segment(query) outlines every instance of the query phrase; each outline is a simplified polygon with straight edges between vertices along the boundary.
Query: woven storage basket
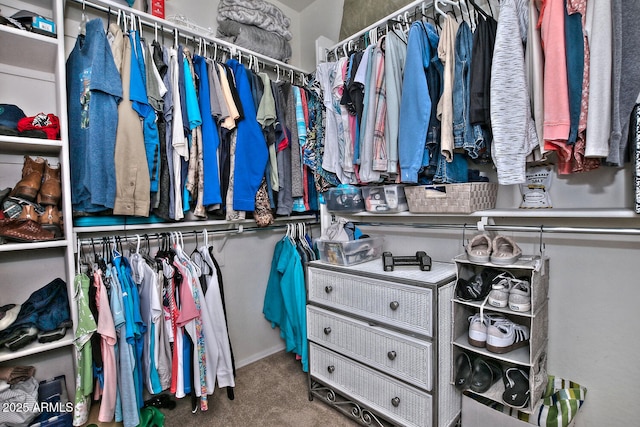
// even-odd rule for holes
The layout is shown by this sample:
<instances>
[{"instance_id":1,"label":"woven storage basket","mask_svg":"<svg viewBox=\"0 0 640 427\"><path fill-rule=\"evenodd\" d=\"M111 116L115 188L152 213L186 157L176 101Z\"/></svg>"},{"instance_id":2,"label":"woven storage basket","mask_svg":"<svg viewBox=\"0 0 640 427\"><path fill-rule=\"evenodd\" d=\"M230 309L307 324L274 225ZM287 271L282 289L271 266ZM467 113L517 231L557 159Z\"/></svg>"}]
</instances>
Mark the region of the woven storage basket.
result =
<instances>
[{"instance_id":1,"label":"woven storage basket","mask_svg":"<svg viewBox=\"0 0 640 427\"><path fill-rule=\"evenodd\" d=\"M480 210L495 209L498 187L498 183L478 182L473 183L447 184L423 186L409 186L405 187L405 192L409 207L410 213L469 213Z\"/></svg>"}]
</instances>

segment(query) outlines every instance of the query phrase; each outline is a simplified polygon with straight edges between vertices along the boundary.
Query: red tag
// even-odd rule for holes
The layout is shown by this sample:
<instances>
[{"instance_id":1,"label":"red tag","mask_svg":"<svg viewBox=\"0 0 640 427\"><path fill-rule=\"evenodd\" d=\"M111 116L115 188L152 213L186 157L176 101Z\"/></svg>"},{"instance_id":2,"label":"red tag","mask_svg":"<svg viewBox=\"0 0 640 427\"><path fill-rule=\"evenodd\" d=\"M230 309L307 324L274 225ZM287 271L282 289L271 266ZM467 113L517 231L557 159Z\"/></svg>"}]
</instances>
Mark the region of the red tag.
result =
<instances>
[{"instance_id":1,"label":"red tag","mask_svg":"<svg viewBox=\"0 0 640 427\"><path fill-rule=\"evenodd\" d=\"M151 11L152 15L160 18L164 19L165 15L164 6L164 0L152 0L151 9Z\"/></svg>"}]
</instances>

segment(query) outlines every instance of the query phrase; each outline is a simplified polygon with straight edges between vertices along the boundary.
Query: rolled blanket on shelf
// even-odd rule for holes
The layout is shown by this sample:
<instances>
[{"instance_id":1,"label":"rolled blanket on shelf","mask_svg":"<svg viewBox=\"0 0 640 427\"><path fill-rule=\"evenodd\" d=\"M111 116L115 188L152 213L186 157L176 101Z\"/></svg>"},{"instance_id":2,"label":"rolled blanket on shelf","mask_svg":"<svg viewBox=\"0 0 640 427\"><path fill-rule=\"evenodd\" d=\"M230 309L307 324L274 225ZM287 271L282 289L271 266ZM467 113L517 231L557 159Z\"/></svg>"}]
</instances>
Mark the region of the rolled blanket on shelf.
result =
<instances>
[{"instance_id":1,"label":"rolled blanket on shelf","mask_svg":"<svg viewBox=\"0 0 640 427\"><path fill-rule=\"evenodd\" d=\"M292 52L291 47L288 41L279 35L251 25L247 25L230 20L223 20L218 22L217 37L221 39L277 60L286 62L291 58Z\"/></svg>"},{"instance_id":2,"label":"rolled blanket on shelf","mask_svg":"<svg viewBox=\"0 0 640 427\"><path fill-rule=\"evenodd\" d=\"M218 6L218 14L217 19L219 23L225 20L231 20L243 24L256 26L267 31L273 32L288 40L292 40L292 34L289 30L290 20L280 9L273 5L262 0L222 0Z\"/></svg>"}]
</instances>

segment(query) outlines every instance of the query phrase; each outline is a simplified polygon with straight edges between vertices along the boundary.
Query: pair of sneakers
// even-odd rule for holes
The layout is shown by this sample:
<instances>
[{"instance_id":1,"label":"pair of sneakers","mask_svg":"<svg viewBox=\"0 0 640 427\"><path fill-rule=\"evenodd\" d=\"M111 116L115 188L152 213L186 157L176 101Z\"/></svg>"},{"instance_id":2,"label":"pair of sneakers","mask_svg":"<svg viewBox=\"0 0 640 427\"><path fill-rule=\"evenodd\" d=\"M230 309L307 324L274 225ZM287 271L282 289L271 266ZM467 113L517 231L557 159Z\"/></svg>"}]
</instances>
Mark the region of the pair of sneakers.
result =
<instances>
[{"instance_id":1,"label":"pair of sneakers","mask_svg":"<svg viewBox=\"0 0 640 427\"><path fill-rule=\"evenodd\" d=\"M469 317L468 341L470 345L477 347L484 347L491 352L501 354L506 353L528 344L530 336L530 332L527 326L518 324L503 316L495 314L489 314L477 313Z\"/></svg>"},{"instance_id":2,"label":"pair of sneakers","mask_svg":"<svg viewBox=\"0 0 640 427\"><path fill-rule=\"evenodd\" d=\"M517 279L506 272L495 277L492 283L492 288L487 297L487 303L492 306L500 308L509 307L510 310L517 312L525 312L531 310L531 289L529 281L524 279Z\"/></svg>"}]
</instances>

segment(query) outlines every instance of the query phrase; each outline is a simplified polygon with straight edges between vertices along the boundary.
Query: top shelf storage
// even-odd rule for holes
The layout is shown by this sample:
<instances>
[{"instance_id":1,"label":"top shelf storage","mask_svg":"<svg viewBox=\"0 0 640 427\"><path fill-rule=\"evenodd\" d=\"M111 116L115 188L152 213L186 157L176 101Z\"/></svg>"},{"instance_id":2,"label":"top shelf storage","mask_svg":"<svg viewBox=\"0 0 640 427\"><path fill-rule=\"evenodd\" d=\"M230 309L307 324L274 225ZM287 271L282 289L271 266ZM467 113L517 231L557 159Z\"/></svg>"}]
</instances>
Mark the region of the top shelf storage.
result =
<instances>
[{"instance_id":1,"label":"top shelf storage","mask_svg":"<svg viewBox=\"0 0 640 427\"><path fill-rule=\"evenodd\" d=\"M0 34L0 63L3 67L29 70L51 74L55 73L57 62L57 48L58 50L57 38L42 35L6 26L7 25L0 25Z\"/></svg>"}]
</instances>

